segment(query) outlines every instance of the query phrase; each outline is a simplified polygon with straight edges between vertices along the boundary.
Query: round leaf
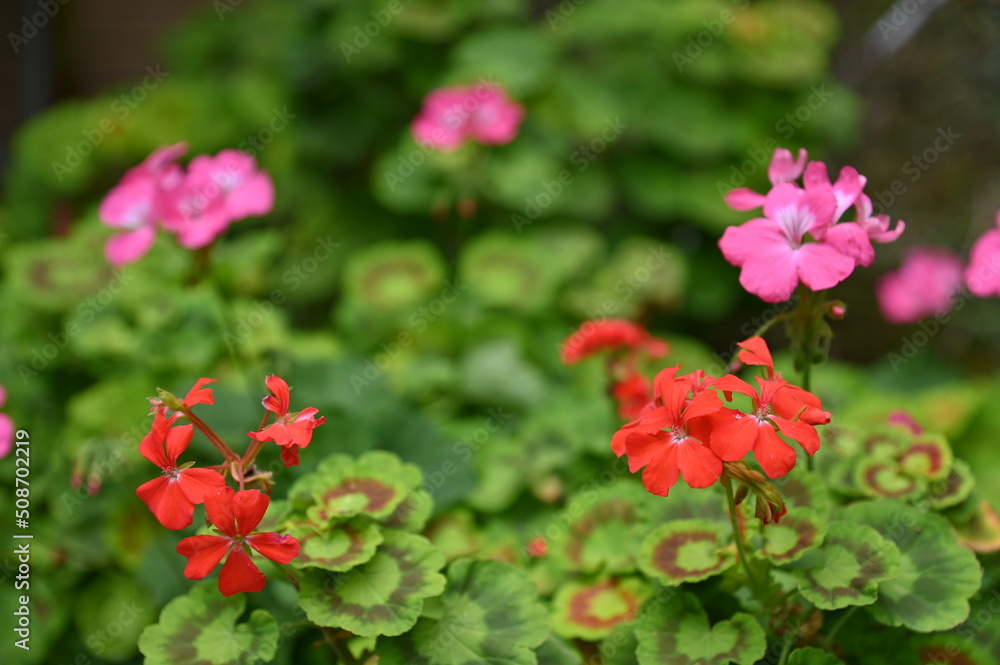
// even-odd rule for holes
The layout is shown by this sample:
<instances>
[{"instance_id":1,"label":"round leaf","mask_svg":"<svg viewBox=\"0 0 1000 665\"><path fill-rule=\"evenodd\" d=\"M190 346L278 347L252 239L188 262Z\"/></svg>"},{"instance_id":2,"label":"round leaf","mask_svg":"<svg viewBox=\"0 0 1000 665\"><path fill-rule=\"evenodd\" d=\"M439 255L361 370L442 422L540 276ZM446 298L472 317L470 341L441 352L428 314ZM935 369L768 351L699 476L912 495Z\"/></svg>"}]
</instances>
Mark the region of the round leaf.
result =
<instances>
[{"instance_id":1,"label":"round leaf","mask_svg":"<svg viewBox=\"0 0 1000 665\"><path fill-rule=\"evenodd\" d=\"M399 635L410 629L416 622L423 608L424 599L442 593L445 577L438 572L445 564L443 555L423 537L404 532L385 531L383 543L370 561L345 573L335 573L319 570L309 570L301 580L299 602L309 619L321 626L342 628L361 636Z\"/></svg>"},{"instance_id":2,"label":"round leaf","mask_svg":"<svg viewBox=\"0 0 1000 665\"><path fill-rule=\"evenodd\" d=\"M894 626L904 625L912 630L923 632L946 630L964 621L969 615L968 599L980 588L982 570L974 554L957 543L954 530L944 518L932 513L924 513L897 501L884 499L857 503L844 509L842 517L847 520L867 525L879 530L896 544L902 554L899 571L879 586L878 601L869 609L879 622Z\"/></svg>"},{"instance_id":3,"label":"round leaf","mask_svg":"<svg viewBox=\"0 0 1000 665\"><path fill-rule=\"evenodd\" d=\"M882 537L873 527L838 520L831 524L822 547L812 552L807 561L809 567L795 571L801 594L820 609L833 610L852 605L866 605L876 602L879 583L890 578L898 572L900 553L893 543Z\"/></svg>"},{"instance_id":4,"label":"round leaf","mask_svg":"<svg viewBox=\"0 0 1000 665\"><path fill-rule=\"evenodd\" d=\"M139 649L146 656L145 665L241 665L258 662L268 662L275 657L279 637L277 622L266 610L258 609L252 612L247 622L238 624L237 620L244 611L246 603L245 595L239 594L226 598L219 593L214 584L203 583L192 588L187 595L174 599L164 607L158 623L145 628L139 638Z\"/></svg>"},{"instance_id":5,"label":"round leaf","mask_svg":"<svg viewBox=\"0 0 1000 665\"><path fill-rule=\"evenodd\" d=\"M652 611L644 611L635 632L638 639L637 658L639 665L724 665L735 662L739 665L751 665L765 654L766 648L765 633L752 615L737 612L732 618L710 626L707 615L696 597L688 593L681 593L668 603L662 603Z\"/></svg>"},{"instance_id":6,"label":"round leaf","mask_svg":"<svg viewBox=\"0 0 1000 665\"><path fill-rule=\"evenodd\" d=\"M525 574L502 562L459 559L449 567L447 588L442 596L429 603L426 615L413 630L412 637L417 651L429 665L530 665L536 661L532 650L542 644L549 635L548 618L544 606L537 600L534 586Z\"/></svg>"},{"instance_id":7,"label":"round leaf","mask_svg":"<svg viewBox=\"0 0 1000 665\"><path fill-rule=\"evenodd\" d=\"M725 571L736 562L734 546L722 544L723 530L718 525L702 520L682 520L662 525L647 536L640 550L639 567L646 574L659 580L668 585L675 585L702 580Z\"/></svg>"},{"instance_id":8,"label":"round leaf","mask_svg":"<svg viewBox=\"0 0 1000 665\"><path fill-rule=\"evenodd\" d=\"M363 519L357 519L341 524L322 531L306 530L300 531L292 530L292 534L300 541L300 554L290 563L298 569L315 568L337 572L343 572L368 561L375 555L377 548L384 540L377 524Z\"/></svg>"},{"instance_id":9,"label":"round leaf","mask_svg":"<svg viewBox=\"0 0 1000 665\"><path fill-rule=\"evenodd\" d=\"M821 649L813 647L806 647L792 652L789 656L788 665L843 665L843 661L839 659L835 656Z\"/></svg>"},{"instance_id":10,"label":"round leaf","mask_svg":"<svg viewBox=\"0 0 1000 665\"><path fill-rule=\"evenodd\" d=\"M580 638L590 641L597 641L609 635L615 627L634 618L645 595L644 583L635 579L609 579L590 583L571 582L560 588L553 597L553 631L559 636L569 638Z\"/></svg>"},{"instance_id":11,"label":"round leaf","mask_svg":"<svg viewBox=\"0 0 1000 665\"><path fill-rule=\"evenodd\" d=\"M787 564L800 559L805 553L822 544L828 528L828 522L812 510L796 508L792 510L777 523L762 525L762 546L755 552L758 556L768 559L779 565Z\"/></svg>"}]
</instances>

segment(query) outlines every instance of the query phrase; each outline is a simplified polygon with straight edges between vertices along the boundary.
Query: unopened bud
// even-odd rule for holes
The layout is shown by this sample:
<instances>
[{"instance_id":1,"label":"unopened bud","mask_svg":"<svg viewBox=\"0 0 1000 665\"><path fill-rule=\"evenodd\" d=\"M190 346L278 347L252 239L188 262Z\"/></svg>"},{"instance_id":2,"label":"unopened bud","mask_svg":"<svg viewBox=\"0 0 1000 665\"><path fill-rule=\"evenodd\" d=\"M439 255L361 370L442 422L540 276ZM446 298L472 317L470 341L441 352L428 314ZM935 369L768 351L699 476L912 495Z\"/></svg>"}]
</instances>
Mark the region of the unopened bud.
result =
<instances>
[{"instance_id":1,"label":"unopened bud","mask_svg":"<svg viewBox=\"0 0 1000 665\"><path fill-rule=\"evenodd\" d=\"M183 407L181 400L171 393L163 389L157 388L158 397L164 407L165 406L174 411L181 411Z\"/></svg>"},{"instance_id":2,"label":"unopened bud","mask_svg":"<svg viewBox=\"0 0 1000 665\"><path fill-rule=\"evenodd\" d=\"M846 305L841 301L831 301L829 308L829 314L831 318L838 320L843 319L846 314Z\"/></svg>"}]
</instances>

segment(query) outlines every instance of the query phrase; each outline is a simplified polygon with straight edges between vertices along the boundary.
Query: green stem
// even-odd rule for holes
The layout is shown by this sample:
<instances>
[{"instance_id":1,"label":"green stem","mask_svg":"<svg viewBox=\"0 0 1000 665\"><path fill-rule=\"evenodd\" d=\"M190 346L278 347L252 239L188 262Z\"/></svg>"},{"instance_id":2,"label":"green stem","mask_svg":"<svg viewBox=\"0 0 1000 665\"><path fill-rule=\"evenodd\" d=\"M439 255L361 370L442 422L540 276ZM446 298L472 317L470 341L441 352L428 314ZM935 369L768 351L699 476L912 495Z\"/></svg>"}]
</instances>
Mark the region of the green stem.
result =
<instances>
[{"instance_id":1,"label":"green stem","mask_svg":"<svg viewBox=\"0 0 1000 665\"><path fill-rule=\"evenodd\" d=\"M834 642L834 638L839 631L852 615L857 610L858 606L852 606L838 621L831 629L829 633L825 638L828 646L832 647Z\"/></svg>"},{"instance_id":2,"label":"green stem","mask_svg":"<svg viewBox=\"0 0 1000 665\"><path fill-rule=\"evenodd\" d=\"M333 629L326 627L322 627L324 638L333 651L339 662L345 665L359 665L357 661L343 642L339 641L337 633Z\"/></svg>"},{"instance_id":3,"label":"green stem","mask_svg":"<svg viewBox=\"0 0 1000 665\"><path fill-rule=\"evenodd\" d=\"M783 648L779 658L778 665L784 665L786 663L792 647L796 641L795 639L790 639L786 636L783 641ZM796 634L798 629L796 627Z\"/></svg>"},{"instance_id":4,"label":"green stem","mask_svg":"<svg viewBox=\"0 0 1000 665\"><path fill-rule=\"evenodd\" d=\"M762 589L750 565L742 535L739 528L737 512L738 508L735 502L735 496L732 487L731 480L727 474L723 473L721 479L726 492L727 501L730 518L739 557L751 585L760 600Z\"/></svg>"}]
</instances>

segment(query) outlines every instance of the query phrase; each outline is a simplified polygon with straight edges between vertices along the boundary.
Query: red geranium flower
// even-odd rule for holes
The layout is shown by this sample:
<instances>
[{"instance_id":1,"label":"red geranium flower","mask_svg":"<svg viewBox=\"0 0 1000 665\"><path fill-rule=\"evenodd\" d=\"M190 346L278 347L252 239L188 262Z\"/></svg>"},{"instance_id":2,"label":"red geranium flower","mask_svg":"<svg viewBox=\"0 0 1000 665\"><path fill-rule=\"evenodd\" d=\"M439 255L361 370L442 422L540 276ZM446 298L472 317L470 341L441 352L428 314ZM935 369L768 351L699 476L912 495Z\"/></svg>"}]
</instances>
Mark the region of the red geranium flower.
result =
<instances>
[{"instance_id":1,"label":"red geranium flower","mask_svg":"<svg viewBox=\"0 0 1000 665\"><path fill-rule=\"evenodd\" d=\"M289 413L290 401L290 392L287 383L273 374L266 378L265 382L271 394L262 400L264 408L276 414L278 421L257 432L251 432L247 435L259 441L273 441L282 447L281 458L286 466L299 465L298 449L307 447L311 441L313 429L325 422L325 417L315 418L318 409L310 407L298 412Z\"/></svg>"},{"instance_id":2,"label":"red geranium flower","mask_svg":"<svg viewBox=\"0 0 1000 665\"><path fill-rule=\"evenodd\" d=\"M621 418L628 420L636 419L647 404L653 399L650 381L640 374L636 373L612 385L611 394L618 403L618 413Z\"/></svg>"},{"instance_id":3,"label":"red geranium flower","mask_svg":"<svg viewBox=\"0 0 1000 665\"><path fill-rule=\"evenodd\" d=\"M679 367L662 370L654 382L654 402L646 406L635 421L624 426L613 436L612 449L619 456L627 454L631 473L645 467L642 478L647 491L660 496L666 496L681 474L692 488L708 487L721 477L723 463L708 445L711 426L711 416L722 409L722 402L713 390L708 390L703 376L675 376ZM692 395L692 385L697 387Z\"/></svg>"},{"instance_id":4,"label":"red geranium flower","mask_svg":"<svg viewBox=\"0 0 1000 665\"><path fill-rule=\"evenodd\" d=\"M778 436L778 431L797 442L812 456L820 447L820 439L813 425L798 418L810 408L808 404L798 401L788 388L794 388L795 395L805 394L818 401L813 395L780 379L766 379L758 377L759 391L738 377L728 375L717 380L714 387L727 393L737 392L749 396L753 401L752 413L748 414L732 409L724 409L724 420L717 420L711 444L713 450L724 462L741 460L751 449L765 473L771 478L781 477L793 469L797 458L795 450Z\"/></svg>"},{"instance_id":5,"label":"red geranium flower","mask_svg":"<svg viewBox=\"0 0 1000 665\"><path fill-rule=\"evenodd\" d=\"M571 365L604 350L612 351L623 350L644 351L649 357L656 358L665 356L670 349L666 341L652 337L642 326L629 321L620 319L588 320L564 341L561 350L561 358L564 364Z\"/></svg>"},{"instance_id":6,"label":"red geranium flower","mask_svg":"<svg viewBox=\"0 0 1000 665\"><path fill-rule=\"evenodd\" d=\"M187 425L171 428L172 419L168 419L161 411L157 411L151 432L143 438L139 450L143 457L160 467L163 471L163 475L140 486L135 492L146 504L164 527L176 530L189 526L193 520L194 505L203 503L205 494L226 485L223 477L217 472L209 469L187 468L178 467L177 459L187 448L193 438L193 426Z\"/></svg>"},{"instance_id":7,"label":"red geranium flower","mask_svg":"<svg viewBox=\"0 0 1000 665\"><path fill-rule=\"evenodd\" d=\"M235 491L229 486L205 496L206 513L212 523L224 536L202 535L185 538L177 545L177 552L189 559L184 572L187 579L202 580L228 555L219 576L219 591L227 597L237 593L261 591L265 587L266 578L253 562L245 546L280 564L287 564L299 554L300 545L295 537L272 532L256 534L252 533L263 517L269 505L269 498L258 490Z\"/></svg>"}]
</instances>

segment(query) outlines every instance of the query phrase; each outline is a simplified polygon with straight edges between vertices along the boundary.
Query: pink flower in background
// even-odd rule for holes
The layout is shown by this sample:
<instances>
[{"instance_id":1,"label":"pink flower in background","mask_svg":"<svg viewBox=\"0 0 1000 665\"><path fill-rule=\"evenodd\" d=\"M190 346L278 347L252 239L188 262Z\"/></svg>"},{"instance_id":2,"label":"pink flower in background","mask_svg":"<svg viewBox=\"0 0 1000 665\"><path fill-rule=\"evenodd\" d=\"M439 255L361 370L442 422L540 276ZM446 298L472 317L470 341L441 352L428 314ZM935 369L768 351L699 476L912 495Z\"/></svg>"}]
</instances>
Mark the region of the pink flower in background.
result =
<instances>
[{"instance_id":1,"label":"pink flower in background","mask_svg":"<svg viewBox=\"0 0 1000 665\"><path fill-rule=\"evenodd\" d=\"M807 152L800 149L797 159L787 150L779 147L774 153L767 173L773 186L766 196L745 188L732 189L725 197L726 204L738 211L750 210L763 206L765 216L726 230L718 244L728 262L741 268L740 283L750 292L769 302L779 302L789 298L800 282L813 291L830 288L849 276L856 266L868 266L874 261L875 253L872 243L893 242L906 227L901 221L891 232L887 215L872 216L871 200L862 193L867 179L850 166L843 167L836 182L831 183L826 166L823 162L806 162ZM856 221L839 221L851 206L856 209ZM801 175L803 188L794 183Z\"/></svg>"},{"instance_id":2,"label":"pink flower in background","mask_svg":"<svg viewBox=\"0 0 1000 665\"><path fill-rule=\"evenodd\" d=\"M157 149L139 165L129 170L101 203L98 212L99 217L106 226L125 231L110 237L105 246L105 255L111 263L118 267L137 260L147 253L154 243L157 223L162 216L164 194L178 185L182 177L182 170L174 161L187 151L187 144L179 143Z\"/></svg>"},{"instance_id":3,"label":"pink flower in background","mask_svg":"<svg viewBox=\"0 0 1000 665\"><path fill-rule=\"evenodd\" d=\"M831 188L804 191L789 183L780 183L769 192L764 203L764 217L751 220L743 225L726 229L718 244L726 260L741 268L740 282L743 287L768 302L780 302L789 299L800 281L813 290L830 288L844 279L853 271L855 261L832 245L822 242L806 242L806 233L821 234L832 224L837 202Z\"/></svg>"},{"instance_id":4,"label":"pink flower in background","mask_svg":"<svg viewBox=\"0 0 1000 665\"><path fill-rule=\"evenodd\" d=\"M194 158L186 172L174 161L187 151L187 144L179 143L157 149L141 164L128 171L116 187L111 190L99 207L99 216L105 225L127 231L109 238L105 248L106 256L112 264L119 266L138 260L152 247L158 229L175 234L180 244L189 249L204 247L212 242L234 222L246 217L267 214L274 206L274 187L269 175L257 169L254 157L235 150L223 150L217 156L199 155Z\"/></svg>"},{"instance_id":5,"label":"pink flower in background","mask_svg":"<svg viewBox=\"0 0 1000 665\"><path fill-rule=\"evenodd\" d=\"M953 297L962 285L963 264L960 258L943 249L931 247L915 247L907 252L898 271L884 275L876 282L876 294L883 316L890 322L898 324L912 323L931 315L942 313L950 309Z\"/></svg>"},{"instance_id":6,"label":"pink flower in background","mask_svg":"<svg viewBox=\"0 0 1000 665\"><path fill-rule=\"evenodd\" d=\"M978 297L1000 296L1000 211L998 211L995 220L996 227L987 231L977 239L971 250L970 262L965 271L964 279L966 284L972 293Z\"/></svg>"},{"instance_id":7,"label":"pink flower in background","mask_svg":"<svg viewBox=\"0 0 1000 665\"><path fill-rule=\"evenodd\" d=\"M6 414L0 413L0 458L3 458L10 454L14 444L15 427L11 418ZM3 385L0 385L0 409L6 404L6 391Z\"/></svg>"},{"instance_id":8,"label":"pink flower in background","mask_svg":"<svg viewBox=\"0 0 1000 665\"><path fill-rule=\"evenodd\" d=\"M498 86L482 83L473 87L454 87L440 88L430 92L424 99L421 111L411 124L411 131L416 141L446 152L454 151L469 139L484 144L507 144L515 138L524 114L523 107L509 99L504 91Z\"/></svg>"}]
</instances>

